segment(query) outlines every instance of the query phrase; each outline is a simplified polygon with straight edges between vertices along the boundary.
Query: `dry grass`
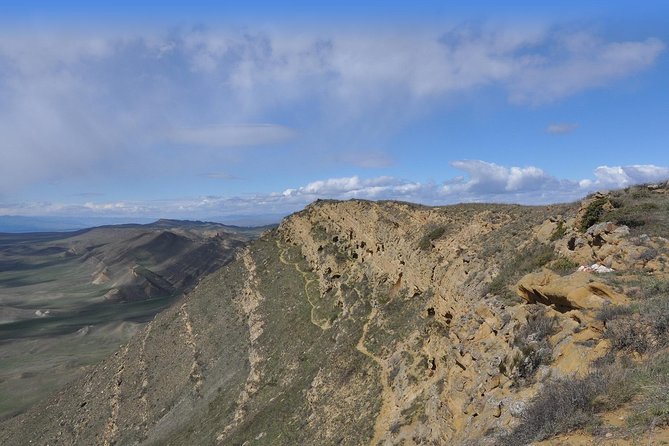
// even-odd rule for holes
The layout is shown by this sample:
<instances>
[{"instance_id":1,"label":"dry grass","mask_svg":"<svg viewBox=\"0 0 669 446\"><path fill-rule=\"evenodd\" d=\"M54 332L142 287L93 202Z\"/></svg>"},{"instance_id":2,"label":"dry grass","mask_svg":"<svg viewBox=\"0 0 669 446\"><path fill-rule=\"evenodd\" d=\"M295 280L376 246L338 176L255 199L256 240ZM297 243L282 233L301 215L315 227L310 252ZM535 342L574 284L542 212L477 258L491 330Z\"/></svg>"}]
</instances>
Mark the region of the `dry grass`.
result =
<instances>
[{"instance_id":1,"label":"dry grass","mask_svg":"<svg viewBox=\"0 0 669 446\"><path fill-rule=\"evenodd\" d=\"M596 434L600 431L601 414L634 401L633 415L628 419L627 433L638 436L655 427L669 425L669 317L669 281L643 278L644 287L639 299L630 306L605 306L596 316L606 324L605 336L611 341L611 352L596 363L591 373L581 378L564 378L549 382L531 402L522 415L519 425L511 432L498 440L501 445L527 444L573 430L585 428ZM516 335L520 342L521 350L526 347L521 339L540 338L550 335L551 322L539 314ZM534 340L534 348L528 350L538 358L527 360L529 372L540 357L541 342ZM642 362L632 361L631 356L644 353L646 360ZM526 371L521 367L518 372L521 377Z\"/></svg>"},{"instance_id":2,"label":"dry grass","mask_svg":"<svg viewBox=\"0 0 669 446\"><path fill-rule=\"evenodd\" d=\"M541 306L531 306L533 313L528 317L527 324L522 326L515 335L514 341L514 345L519 348L521 354L514 359L514 363L511 373L515 385L519 386L531 381L535 373L541 365L548 364L552 361L552 349L548 340L550 336L556 332L556 319L547 315L545 309Z\"/></svg>"},{"instance_id":3,"label":"dry grass","mask_svg":"<svg viewBox=\"0 0 669 446\"><path fill-rule=\"evenodd\" d=\"M510 433L499 439L499 444L503 446L526 444L545 439L580 428L586 428L596 433L601 422L600 413L617 408L629 401L638 393L641 388L634 376L639 372L628 364L617 363L604 365L582 378L575 377L559 379L549 382L533 400L521 415L519 425Z\"/></svg>"}]
</instances>

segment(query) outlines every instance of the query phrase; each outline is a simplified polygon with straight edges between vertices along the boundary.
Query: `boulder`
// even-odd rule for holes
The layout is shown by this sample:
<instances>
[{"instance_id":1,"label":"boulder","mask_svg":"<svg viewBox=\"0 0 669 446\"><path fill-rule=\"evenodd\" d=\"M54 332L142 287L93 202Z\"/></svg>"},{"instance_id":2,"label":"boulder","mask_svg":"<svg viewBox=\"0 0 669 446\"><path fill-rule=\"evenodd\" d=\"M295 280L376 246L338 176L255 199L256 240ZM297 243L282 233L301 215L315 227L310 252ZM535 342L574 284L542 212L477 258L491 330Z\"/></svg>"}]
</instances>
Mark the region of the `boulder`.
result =
<instances>
[{"instance_id":1,"label":"boulder","mask_svg":"<svg viewBox=\"0 0 669 446\"><path fill-rule=\"evenodd\" d=\"M604 234L608 234L613 232L616 229L616 225L612 222L608 221L601 223L595 224L590 227L586 230L586 235L593 237L601 236Z\"/></svg>"},{"instance_id":2,"label":"boulder","mask_svg":"<svg viewBox=\"0 0 669 446\"><path fill-rule=\"evenodd\" d=\"M594 281L591 274L587 272L578 272L563 277L549 270L543 271L526 275L517 284L518 295L529 303L539 303L554 307L557 311L565 312L576 309L583 310L596 310L607 304L618 305L626 303L627 299L624 295L617 293L608 286L602 283Z\"/></svg>"}]
</instances>

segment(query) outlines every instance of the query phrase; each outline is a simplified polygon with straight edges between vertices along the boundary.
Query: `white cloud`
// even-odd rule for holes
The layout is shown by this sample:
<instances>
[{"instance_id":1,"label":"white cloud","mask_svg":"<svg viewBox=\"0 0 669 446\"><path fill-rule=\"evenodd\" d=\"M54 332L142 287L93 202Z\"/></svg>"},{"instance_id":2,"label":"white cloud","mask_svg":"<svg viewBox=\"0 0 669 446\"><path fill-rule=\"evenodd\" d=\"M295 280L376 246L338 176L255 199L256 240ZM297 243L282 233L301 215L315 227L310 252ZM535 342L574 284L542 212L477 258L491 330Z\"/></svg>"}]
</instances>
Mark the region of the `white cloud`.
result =
<instances>
[{"instance_id":1,"label":"white cloud","mask_svg":"<svg viewBox=\"0 0 669 446\"><path fill-rule=\"evenodd\" d=\"M412 195L414 192L422 190L426 187L418 183L414 183L397 179L392 177L385 176L368 179L361 179L357 176L351 177L337 178L315 181L297 189L287 189L281 194L286 197L307 197L309 200L321 197L344 198L367 198L372 199L376 197L392 196L397 197L401 196L404 197Z\"/></svg>"},{"instance_id":2,"label":"white cloud","mask_svg":"<svg viewBox=\"0 0 669 446\"><path fill-rule=\"evenodd\" d=\"M506 167L479 160L460 160L451 162L452 166L467 173L469 179L452 182L443 187L444 193L454 193L499 194L513 192L535 191L554 186L557 180L546 173L541 169L533 166L525 167Z\"/></svg>"},{"instance_id":3,"label":"white cloud","mask_svg":"<svg viewBox=\"0 0 669 446\"><path fill-rule=\"evenodd\" d=\"M521 167L513 166L508 167L478 160L453 161L453 166L464 171L466 175L445 180L442 185L405 180L388 176L369 178L361 178L357 176L318 180L303 186L272 193L233 197L210 196L176 200L144 201L87 202L83 204L45 203L28 203L0 204L0 215L144 216L206 219L242 215L284 215L298 210L318 198L347 199L353 198L370 199L396 199L432 205L462 202L508 202L528 204L541 204L572 201L596 190L625 187L634 184L659 181L669 179L669 167L650 165L612 166L599 166L593 173L594 177L576 181L559 179L534 166Z\"/></svg>"},{"instance_id":4,"label":"white cloud","mask_svg":"<svg viewBox=\"0 0 669 446\"><path fill-rule=\"evenodd\" d=\"M548 125L545 131L550 134L557 135L562 135L574 132L578 128L578 124L570 123L553 123Z\"/></svg>"},{"instance_id":5,"label":"white cloud","mask_svg":"<svg viewBox=\"0 0 669 446\"><path fill-rule=\"evenodd\" d=\"M629 166L601 166L596 168L594 172L596 180L593 184L599 187L616 188L625 187L629 185L643 183L650 183L665 180L669 178L669 167L663 167L652 165L631 165Z\"/></svg>"}]
</instances>

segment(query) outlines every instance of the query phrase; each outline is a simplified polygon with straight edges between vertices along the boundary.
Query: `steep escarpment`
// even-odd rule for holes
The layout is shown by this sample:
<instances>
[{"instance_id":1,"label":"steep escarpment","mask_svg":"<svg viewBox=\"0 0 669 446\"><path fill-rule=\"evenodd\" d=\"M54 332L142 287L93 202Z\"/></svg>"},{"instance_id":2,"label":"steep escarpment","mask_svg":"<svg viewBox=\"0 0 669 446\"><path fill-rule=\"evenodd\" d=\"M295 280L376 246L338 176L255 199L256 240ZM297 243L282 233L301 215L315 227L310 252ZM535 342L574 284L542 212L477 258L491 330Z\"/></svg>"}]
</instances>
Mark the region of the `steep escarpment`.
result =
<instances>
[{"instance_id":1,"label":"steep escarpment","mask_svg":"<svg viewBox=\"0 0 669 446\"><path fill-rule=\"evenodd\" d=\"M628 276L650 275L661 281L669 259L667 241L657 234L637 233L620 221L592 221L585 231L581 228L593 198L572 206L528 207L509 205L462 205L434 208L394 202L319 201L290 217L237 255L237 259L208 277L188 296L160 315L113 356L94 368L85 378L25 414L0 425L0 443L11 444L29 439L44 444L375 444L497 444L546 437L524 428L539 396L561 379L585 379L598 362L615 363L614 338L609 332L624 312L634 294ZM661 348L656 331L649 331L647 347L638 357ZM600 274L593 263L617 272ZM602 230L589 228L605 222Z\"/></svg>"}]
</instances>

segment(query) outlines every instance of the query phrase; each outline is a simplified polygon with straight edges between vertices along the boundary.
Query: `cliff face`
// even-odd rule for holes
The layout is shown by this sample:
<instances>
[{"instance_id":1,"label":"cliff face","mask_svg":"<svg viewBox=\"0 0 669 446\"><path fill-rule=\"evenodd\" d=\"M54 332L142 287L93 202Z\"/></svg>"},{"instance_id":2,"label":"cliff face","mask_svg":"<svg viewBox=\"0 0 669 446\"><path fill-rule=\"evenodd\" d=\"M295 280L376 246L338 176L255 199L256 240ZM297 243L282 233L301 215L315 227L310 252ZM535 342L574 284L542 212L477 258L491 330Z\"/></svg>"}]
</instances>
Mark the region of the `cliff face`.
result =
<instances>
[{"instance_id":1,"label":"cliff face","mask_svg":"<svg viewBox=\"0 0 669 446\"><path fill-rule=\"evenodd\" d=\"M637 268L639 260L633 245L640 242L628 234L583 234L577 230L587 206L531 207L493 205L464 205L435 208L392 202L316 202L255 242L234 261L202 282L186 299L160 315L112 357L90 371L87 377L24 415L0 424L0 443L9 444L30 439L37 443L124 444L464 444L468 442L495 444L497 437L513 427L548 378L586 374L592 361L605 355L610 345L594 312L603 307L627 303L627 296L592 272L573 272L577 263L618 262L616 267ZM661 274L666 262L666 239L649 236L645 243L657 244L654 271ZM540 269L547 265L562 274Z\"/></svg>"}]
</instances>

